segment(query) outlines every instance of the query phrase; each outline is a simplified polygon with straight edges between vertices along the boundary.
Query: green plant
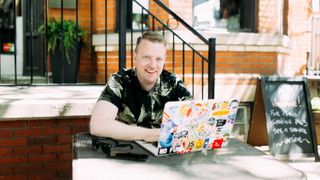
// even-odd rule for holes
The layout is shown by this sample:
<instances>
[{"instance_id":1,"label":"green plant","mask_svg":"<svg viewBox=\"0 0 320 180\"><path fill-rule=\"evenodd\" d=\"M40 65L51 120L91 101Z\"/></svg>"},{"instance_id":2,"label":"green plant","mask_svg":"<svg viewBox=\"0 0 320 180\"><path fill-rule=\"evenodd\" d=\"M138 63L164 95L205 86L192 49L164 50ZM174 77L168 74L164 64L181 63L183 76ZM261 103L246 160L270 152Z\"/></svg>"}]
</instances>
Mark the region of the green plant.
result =
<instances>
[{"instance_id":1,"label":"green plant","mask_svg":"<svg viewBox=\"0 0 320 180\"><path fill-rule=\"evenodd\" d=\"M41 35L46 36L48 53L51 53L56 50L57 47L64 48L65 50L65 54L69 64L70 64L70 54L72 50L74 47L75 42L83 42L83 47L85 47L85 41L86 31L80 28L79 26L77 27L75 22L72 20L64 20L63 23L52 18L48 21L47 25L43 24L39 27L38 31ZM63 38L63 46L60 45L62 40ZM63 28L61 28L62 26L63 24Z\"/></svg>"}]
</instances>

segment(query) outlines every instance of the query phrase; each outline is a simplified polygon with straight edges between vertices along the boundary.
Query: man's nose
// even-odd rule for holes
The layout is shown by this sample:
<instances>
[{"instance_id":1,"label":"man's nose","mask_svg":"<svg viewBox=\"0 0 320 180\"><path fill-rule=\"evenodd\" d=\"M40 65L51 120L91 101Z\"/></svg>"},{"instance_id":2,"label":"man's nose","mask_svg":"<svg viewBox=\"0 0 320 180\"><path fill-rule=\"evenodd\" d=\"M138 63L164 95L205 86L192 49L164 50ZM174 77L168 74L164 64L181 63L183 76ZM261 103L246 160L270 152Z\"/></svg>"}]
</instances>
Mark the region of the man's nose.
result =
<instances>
[{"instance_id":1,"label":"man's nose","mask_svg":"<svg viewBox=\"0 0 320 180\"><path fill-rule=\"evenodd\" d=\"M157 62L155 58L151 58L149 64L151 67L156 67L157 66Z\"/></svg>"}]
</instances>

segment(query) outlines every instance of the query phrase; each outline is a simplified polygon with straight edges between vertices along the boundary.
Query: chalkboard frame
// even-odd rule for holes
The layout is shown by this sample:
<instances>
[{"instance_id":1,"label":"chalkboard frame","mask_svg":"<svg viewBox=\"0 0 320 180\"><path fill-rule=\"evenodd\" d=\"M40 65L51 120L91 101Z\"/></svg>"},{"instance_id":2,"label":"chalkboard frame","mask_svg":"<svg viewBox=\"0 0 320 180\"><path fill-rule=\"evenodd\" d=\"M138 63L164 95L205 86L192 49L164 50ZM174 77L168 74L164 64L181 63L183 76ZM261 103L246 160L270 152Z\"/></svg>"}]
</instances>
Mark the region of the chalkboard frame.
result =
<instances>
[{"instance_id":1,"label":"chalkboard frame","mask_svg":"<svg viewBox=\"0 0 320 180\"><path fill-rule=\"evenodd\" d=\"M305 97L304 101L307 114L308 126L310 134L311 133L310 137L312 142L311 145L313 146L308 148L312 148L313 152L310 154L311 153L307 153L295 154L293 155L289 153L280 153L272 151L273 147L273 143L271 138L270 140L270 135L269 130L267 125L267 130L269 139L268 141L270 152L271 154L277 158L281 159L294 160L301 157L315 157L316 162L320 161L320 160L317 147L317 143L315 127L314 122L311 105L310 94L308 88L308 82L306 78L304 77L289 77L269 76L264 76L266 77L261 77L261 85L263 102L265 107L265 111L266 123L270 122L271 124L271 120L270 113L266 110L268 109L266 101L267 96L266 89L265 90L267 84L274 83L286 84L295 85L302 85L302 92Z\"/></svg>"}]
</instances>

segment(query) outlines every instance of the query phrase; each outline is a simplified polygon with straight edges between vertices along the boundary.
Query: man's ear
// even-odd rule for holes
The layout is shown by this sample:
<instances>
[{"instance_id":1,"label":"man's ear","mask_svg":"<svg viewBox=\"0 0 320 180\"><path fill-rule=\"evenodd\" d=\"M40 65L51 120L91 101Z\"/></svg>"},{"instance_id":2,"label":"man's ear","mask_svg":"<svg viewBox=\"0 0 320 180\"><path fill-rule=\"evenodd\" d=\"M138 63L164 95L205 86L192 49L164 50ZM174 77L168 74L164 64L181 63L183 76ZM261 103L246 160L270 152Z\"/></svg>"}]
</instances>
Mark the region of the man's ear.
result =
<instances>
[{"instance_id":1,"label":"man's ear","mask_svg":"<svg viewBox=\"0 0 320 180\"><path fill-rule=\"evenodd\" d=\"M134 50L133 55L133 61L136 61L137 55L137 54Z\"/></svg>"}]
</instances>

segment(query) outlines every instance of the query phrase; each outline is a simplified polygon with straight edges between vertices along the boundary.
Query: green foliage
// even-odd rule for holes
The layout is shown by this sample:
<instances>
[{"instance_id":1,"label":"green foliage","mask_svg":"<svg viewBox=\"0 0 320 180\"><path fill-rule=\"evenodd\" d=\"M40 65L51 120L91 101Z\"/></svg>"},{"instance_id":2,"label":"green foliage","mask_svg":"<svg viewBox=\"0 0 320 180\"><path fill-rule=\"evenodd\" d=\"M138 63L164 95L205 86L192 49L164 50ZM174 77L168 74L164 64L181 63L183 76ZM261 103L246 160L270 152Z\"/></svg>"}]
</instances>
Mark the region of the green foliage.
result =
<instances>
[{"instance_id":1,"label":"green foliage","mask_svg":"<svg viewBox=\"0 0 320 180\"><path fill-rule=\"evenodd\" d=\"M70 64L70 54L72 50L74 47L74 43L83 41L83 45L85 45L85 41L86 31L82 29L78 26L78 28L76 27L76 23L72 20L64 20L63 23L61 21L57 21L53 18L48 21L47 26L44 24L39 27L38 31L41 35L46 36L47 40L48 47L48 52L51 53L56 50L57 47L66 49L64 51L69 64ZM61 46L61 42L63 38L63 47ZM62 26L63 24L63 28L61 28Z\"/></svg>"}]
</instances>

